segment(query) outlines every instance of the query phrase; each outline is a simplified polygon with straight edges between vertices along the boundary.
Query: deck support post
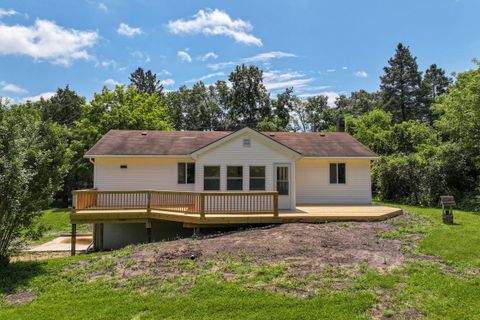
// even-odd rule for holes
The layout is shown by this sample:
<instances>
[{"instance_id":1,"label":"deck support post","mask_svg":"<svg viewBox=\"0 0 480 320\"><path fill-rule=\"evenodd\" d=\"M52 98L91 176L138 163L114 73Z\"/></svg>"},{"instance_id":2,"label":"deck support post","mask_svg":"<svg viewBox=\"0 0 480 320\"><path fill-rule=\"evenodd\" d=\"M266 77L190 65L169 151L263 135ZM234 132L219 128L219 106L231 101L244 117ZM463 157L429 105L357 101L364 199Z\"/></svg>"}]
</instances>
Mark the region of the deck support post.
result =
<instances>
[{"instance_id":1,"label":"deck support post","mask_svg":"<svg viewBox=\"0 0 480 320\"><path fill-rule=\"evenodd\" d=\"M274 217L278 217L279 216L278 207L278 193L277 193L273 195L274 199L273 197L273 207L274 207L273 209Z\"/></svg>"},{"instance_id":2,"label":"deck support post","mask_svg":"<svg viewBox=\"0 0 480 320\"><path fill-rule=\"evenodd\" d=\"M203 193L201 194L200 195L200 216L203 220L205 217L205 194Z\"/></svg>"},{"instance_id":3,"label":"deck support post","mask_svg":"<svg viewBox=\"0 0 480 320\"><path fill-rule=\"evenodd\" d=\"M99 223L94 225L94 251L102 251L104 247L103 244L103 231L104 227L103 223Z\"/></svg>"},{"instance_id":4,"label":"deck support post","mask_svg":"<svg viewBox=\"0 0 480 320\"><path fill-rule=\"evenodd\" d=\"M195 227L194 226L193 231L192 237L194 238L198 238L200 235L200 229L199 227Z\"/></svg>"},{"instance_id":5,"label":"deck support post","mask_svg":"<svg viewBox=\"0 0 480 320\"><path fill-rule=\"evenodd\" d=\"M146 221L145 228L146 226L147 243L151 243L152 241L152 226L150 221L148 221L147 223Z\"/></svg>"},{"instance_id":6,"label":"deck support post","mask_svg":"<svg viewBox=\"0 0 480 320\"><path fill-rule=\"evenodd\" d=\"M76 224L72 224L71 227L71 256L75 256L76 252Z\"/></svg>"}]
</instances>

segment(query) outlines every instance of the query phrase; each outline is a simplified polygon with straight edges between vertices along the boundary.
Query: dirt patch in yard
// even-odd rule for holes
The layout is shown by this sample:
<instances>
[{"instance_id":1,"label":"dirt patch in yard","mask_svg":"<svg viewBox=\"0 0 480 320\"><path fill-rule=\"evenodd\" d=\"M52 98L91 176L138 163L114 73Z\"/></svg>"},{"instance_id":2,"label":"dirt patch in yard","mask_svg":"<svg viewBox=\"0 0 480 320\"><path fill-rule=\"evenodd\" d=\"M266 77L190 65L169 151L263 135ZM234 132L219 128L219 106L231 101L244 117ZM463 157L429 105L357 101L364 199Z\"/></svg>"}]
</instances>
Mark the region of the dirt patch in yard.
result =
<instances>
[{"instance_id":1,"label":"dirt patch in yard","mask_svg":"<svg viewBox=\"0 0 480 320\"><path fill-rule=\"evenodd\" d=\"M37 295L33 292L29 291L24 291L26 292L22 292L8 295L3 299L9 304L26 304L32 301L36 296Z\"/></svg>"},{"instance_id":2,"label":"dirt patch in yard","mask_svg":"<svg viewBox=\"0 0 480 320\"><path fill-rule=\"evenodd\" d=\"M401 251L402 244L401 240L385 239L378 236L381 232L390 231L396 228L392 221L405 218L401 216L391 220L379 222L360 222L316 224L296 223L249 229L196 239L186 239L150 244L138 247L132 254L131 258L137 261L151 262L163 260L184 259L200 259L205 260L214 259L220 256L246 256L255 258L258 262L275 263L287 263L297 273L309 273L321 271L325 265L337 267L357 265L362 263L378 270L385 270L400 266L407 256Z\"/></svg>"}]
</instances>

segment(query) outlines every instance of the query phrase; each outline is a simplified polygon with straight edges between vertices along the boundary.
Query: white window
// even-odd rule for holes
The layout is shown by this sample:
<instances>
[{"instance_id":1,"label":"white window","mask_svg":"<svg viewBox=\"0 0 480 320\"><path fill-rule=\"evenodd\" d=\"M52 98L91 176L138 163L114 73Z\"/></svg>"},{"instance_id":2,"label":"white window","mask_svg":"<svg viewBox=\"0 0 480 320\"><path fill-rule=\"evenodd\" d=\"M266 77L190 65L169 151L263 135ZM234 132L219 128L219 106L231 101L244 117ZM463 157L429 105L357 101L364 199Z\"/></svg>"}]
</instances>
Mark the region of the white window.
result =
<instances>
[{"instance_id":1,"label":"white window","mask_svg":"<svg viewBox=\"0 0 480 320\"><path fill-rule=\"evenodd\" d=\"M346 164L344 163L330 163L330 183L333 184L345 184L346 182Z\"/></svg>"},{"instance_id":2,"label":"white window","mask_svg":"<svg viewBox=\"0 0 480 320\"><path fill-rule=\"evenodd\" d=\"M177 168L177 183L180 184L191 184L195 183L195 163L178 163Z\"/></svg>"}]
</instances>

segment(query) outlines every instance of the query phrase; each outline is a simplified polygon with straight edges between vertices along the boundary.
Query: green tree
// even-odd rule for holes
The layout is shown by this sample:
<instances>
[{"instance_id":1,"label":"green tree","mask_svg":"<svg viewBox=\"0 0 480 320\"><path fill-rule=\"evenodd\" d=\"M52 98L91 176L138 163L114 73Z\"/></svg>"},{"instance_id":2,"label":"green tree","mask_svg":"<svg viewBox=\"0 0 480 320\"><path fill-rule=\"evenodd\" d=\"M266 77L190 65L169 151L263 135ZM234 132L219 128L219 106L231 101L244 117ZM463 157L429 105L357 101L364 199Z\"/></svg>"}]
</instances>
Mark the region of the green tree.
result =
<instances>
[{"instance_id":1,"label":"green tree","mask_svg":"<svg viewBox=\"0 0 480 320\"><path fill-rule=\"evenodd\" d=\"M8 255L22 237L32 231L34 220L39 214L41 209L45 209L51 202L54 194L61 188L63 178L69 167L71 155L68 149L68 144L64 138L64 128L56 123L50 122L42 122L37 109L29 105L19 105L8 108L0 106L0 167L0 265L8 265Z\"/></svg>"},{"instance_id":2,"label":"green tree","mask_svg":"<svg viewBox=\"0 0 480 320\"><path fill-rule=\"evenodd\" d=\"M436 64L432 64L426 71L423 78L422 83L422 95L424 100L423 103L424 110L423 111L423 117L428 120L432 124L436 118L433 112L432 105L440 95L447 93L449 85L452 83L452 79L445 75L445 70L438 68Z\"/></svg>"},{"instance_id":3,"label":"green tree","mask_svg":"<svg viewBox=\"0 0 480 320\"><path fill-rule=\"evenodd\" d=\"M316 132L325 130L331 126L335 124L336 118L334 110L328 106L328 97L320 95L316 96L310 97L305 101L305 110L307 117L307 121L310 131Z\"/></svg>"},{"instance_id":4,"label":"green tree","mask_svg":"<svg viewBox=\"0 0 480 320\"><path fill-rule=\"evenodd\" d=\"M275 123L276 130L268 130L271 131L283 131L287 130L289 124L291 119L290 113L291 113L296 98L293 94L293 88L286 88L285 91L277 95L277 97L274 101L273 99L271 104L273 108L272 112L274 118L270 120L266 119L262 120L265 122L265 120Z\"/></svg>"},{"instance_id":5,"label":"green tree","mask_svg":"<svg viewBox=\"0 0 480 320\"><path fill-rule=\"evenodd\" d=\"M82 118L76 123L75 134L78 140L73 141L72 148L75 152L74 169L76 173L78 187L87 187L91 185L92 180L91 166L82 156L105 134L112 129L164 130L172 130L173 126L167 113L167 108L164 106L163 101L159 95L155 93L138 92L134 87L130 86L126 88L122 86L116 86L115 90L110 90L104 87L101 93L95 94L93 100L89 103L82 106Z\"/></svg>"},{"instance_id":6,"label":"green tree","mask_svg":"<svg viewBox=\"0 0 480 320\"><path fill-rule=\"evenodd\" d=\"M394 57L388 59L388 66L384 67L384 75L380 77L381 81L380 87L383 100L383 108L393 114L393 121L398 122L414 119L418 116L421 108L421 72L419 72L416 58L411 55L409 48L400 43L398 43Z\"/></svg>"},{"instance_id":7,"label":"green tree","mask_svg":"<svg viewBox=\"0 0 480 320\"><path fill-rule=\"evenodd\" d=\"M257 66L247 66L243 64L236 67L234 71L229 75L229 80L232 84L228 107L229 129L236 129L247 126L256 128L258 122L271 117L271 110L269 94L263 83L263 73Z\"/></svg>"},{"instance_id":8,"label":"green tree","mask_svg":"<svg viewBox=\"0 0 480 320\"><path fill-rule=\"evenodd\" d=\"M156 93L161 96L163 92L163 86L160 80L158 80L156 74L148 70L146 73L142 68L138 67L133 73L132 72L129 78L131 86L132 86L139 92L151 94Z\"/></svg>"},{"instance_id":9,"label":"green tree","mask_svg":"<svg viewBox=\"0 0 480 320\"><path fill-rule=\"evenodd\" d=\"M39 108L42 120L55 122L61 125L64 125L70 128L74 125L75 121L79 120L81 115L81 105L85 104L85 98L80 96L67 85L64 89L59 88L51 98L46 100L42 99L38 102L35 105Z\"/></svg>"}]
</instances>

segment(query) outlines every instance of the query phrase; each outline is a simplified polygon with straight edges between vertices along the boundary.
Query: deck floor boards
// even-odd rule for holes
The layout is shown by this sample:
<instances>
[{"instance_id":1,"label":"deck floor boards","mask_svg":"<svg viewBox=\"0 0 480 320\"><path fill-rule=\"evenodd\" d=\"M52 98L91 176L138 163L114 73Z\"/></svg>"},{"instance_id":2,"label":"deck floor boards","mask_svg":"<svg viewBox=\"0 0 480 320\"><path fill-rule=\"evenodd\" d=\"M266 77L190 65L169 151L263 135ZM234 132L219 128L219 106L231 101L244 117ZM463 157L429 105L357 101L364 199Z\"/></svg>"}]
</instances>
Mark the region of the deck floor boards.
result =
<instances>
[{"instance_id":1,"label":"deck floor boards","mask_svg":"<svg viewBox=\"0 0 480 320\"><path fill-rule=\"evenodd\" d=\"M92 210L86 209L74 211L71 215L71 222L73 223L130 222L142 222L152 220L163 220L180 222L197 225L248 224L303 222L349 221L378 221L387 219L398 215L402 213L401 209L393 207L377 205L299 205L293 210L279 210L278 217L274 217L273 214L206 214L205 218L201 218L199 214L195 214L178 212L173 212L157 209L151 209L149 213L147 209L96 209Z\"/></svg>"}]
</instances>

